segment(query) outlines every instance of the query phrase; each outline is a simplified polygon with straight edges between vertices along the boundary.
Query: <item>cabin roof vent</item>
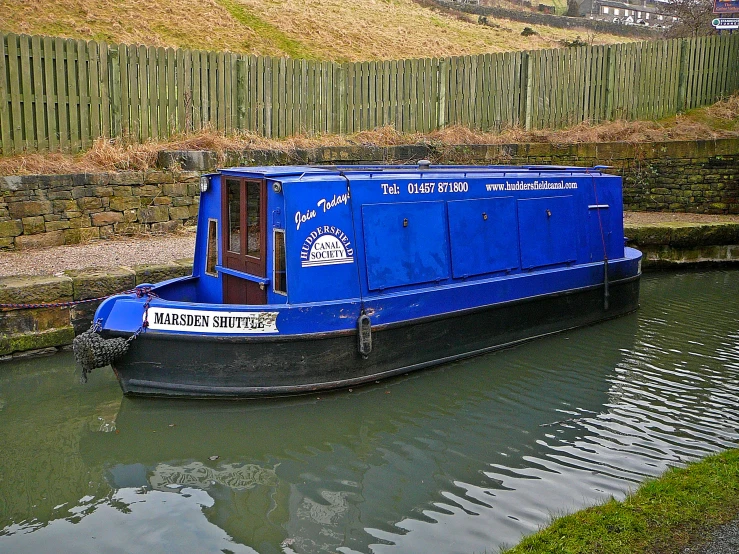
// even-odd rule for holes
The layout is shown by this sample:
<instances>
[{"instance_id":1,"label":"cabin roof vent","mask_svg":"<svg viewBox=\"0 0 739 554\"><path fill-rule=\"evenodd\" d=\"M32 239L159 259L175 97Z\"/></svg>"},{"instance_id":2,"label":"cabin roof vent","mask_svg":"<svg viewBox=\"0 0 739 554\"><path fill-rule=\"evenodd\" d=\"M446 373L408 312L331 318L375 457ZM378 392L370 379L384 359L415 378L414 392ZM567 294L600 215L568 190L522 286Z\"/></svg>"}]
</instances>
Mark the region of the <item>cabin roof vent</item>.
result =
<instances>
[{"instance_id":1,"label":"cabin roof vent","mask_svg":"<svg viewBox=\"0 0 739 554\"><path fill-rule=\"evenodd\" d=\"M421 170L429 170L431 165L430 161L426 159L423 159L418 161L418 168Z\"/></svg>"}]
</instances>

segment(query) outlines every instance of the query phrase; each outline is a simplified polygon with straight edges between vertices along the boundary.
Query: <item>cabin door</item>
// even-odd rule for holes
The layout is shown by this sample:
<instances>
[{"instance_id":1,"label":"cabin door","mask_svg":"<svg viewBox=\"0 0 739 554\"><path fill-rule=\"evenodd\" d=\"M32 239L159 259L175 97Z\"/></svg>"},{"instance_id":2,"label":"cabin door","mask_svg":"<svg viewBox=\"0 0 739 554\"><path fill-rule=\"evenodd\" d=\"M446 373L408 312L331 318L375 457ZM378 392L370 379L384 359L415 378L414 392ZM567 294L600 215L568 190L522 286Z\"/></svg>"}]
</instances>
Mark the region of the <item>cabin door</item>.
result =
<instances>
[{"instance_id":1,"label":"cabin door","mask_svg":"<svg viewBox=\"0 0 739 554\"><path fill-rule=\"evenodd\" d=\"M226 269L234 270L233 274L223 273L224 289L224 302L231 304L266 304L266 286L257 281L266 277L266 181L231 178L226 178L222 199L222 210L223 264Z\"/></svg>"}]
</instances>

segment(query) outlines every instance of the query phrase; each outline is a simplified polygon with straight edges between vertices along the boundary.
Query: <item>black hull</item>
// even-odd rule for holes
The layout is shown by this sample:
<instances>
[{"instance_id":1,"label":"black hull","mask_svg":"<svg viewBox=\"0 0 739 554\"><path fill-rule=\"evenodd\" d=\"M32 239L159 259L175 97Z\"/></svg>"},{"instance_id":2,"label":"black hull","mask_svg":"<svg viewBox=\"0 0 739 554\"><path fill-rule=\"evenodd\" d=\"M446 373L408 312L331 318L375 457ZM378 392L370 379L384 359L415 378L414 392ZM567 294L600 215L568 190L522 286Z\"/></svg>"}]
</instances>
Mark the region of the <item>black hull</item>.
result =
<instances>
[{"instance_id":1,"label":"black hull","mask_svg":"<svg viewBox=\"0 0 739 554\"><path fill-rule=\"evenodd\" d=\"M356 332L307 335L296 337L255 337L241 338L182 335L148 332L139 336L125 356L113 365L124 393L130 395L181 396L206 398L219 397L256 397L301 394L356 385L463 358L478 355L552 333L588 325L637 310L639 297L639 276L610 283L609 308L604 310L604 291L602 285L416 320L396 325L372 328L372 351L366 359L359 354Z\"/></svg>"}]
</instances>

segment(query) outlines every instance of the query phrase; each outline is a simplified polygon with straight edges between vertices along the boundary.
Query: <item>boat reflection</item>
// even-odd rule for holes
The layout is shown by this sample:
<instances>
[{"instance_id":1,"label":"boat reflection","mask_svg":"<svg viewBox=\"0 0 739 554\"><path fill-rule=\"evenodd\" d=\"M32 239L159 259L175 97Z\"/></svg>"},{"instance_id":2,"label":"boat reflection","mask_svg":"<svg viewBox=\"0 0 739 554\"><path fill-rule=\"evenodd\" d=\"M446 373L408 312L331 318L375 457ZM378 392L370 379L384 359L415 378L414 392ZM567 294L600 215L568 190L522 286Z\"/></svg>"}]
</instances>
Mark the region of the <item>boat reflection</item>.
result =
<instances>
[{"instance_id":1,"label":"boat reflection","mask_svg":"<svg viewBox=\"0 0 739 554\"><path fill-rule=\"evenodd\" d=\"M265 552L287 547L306 552L343 547L360 551L406 533L403 519L431 522L457 510L490 515L493 532L512 541L521 536L522 523L510 517L514 509L497 506L496 493L510 486L511 476L535 468L544 473L554 471L542 461L555 451L545 445L555 426L557 441L575 443L581 429L560 422L603 412L608 401L609 378L634 340L637 321L633 315L597 327L582 329L510 350L367 387L311 397L243 403L162 401L122 398L113 433L85 432L79 445L86 465L100 467L111 487L187 494L191 490L205 491L214 501L202 510L206 518L237 542ZM582 345L587 343L587 356L583 356Z\"/></svg>"}]
</instances>

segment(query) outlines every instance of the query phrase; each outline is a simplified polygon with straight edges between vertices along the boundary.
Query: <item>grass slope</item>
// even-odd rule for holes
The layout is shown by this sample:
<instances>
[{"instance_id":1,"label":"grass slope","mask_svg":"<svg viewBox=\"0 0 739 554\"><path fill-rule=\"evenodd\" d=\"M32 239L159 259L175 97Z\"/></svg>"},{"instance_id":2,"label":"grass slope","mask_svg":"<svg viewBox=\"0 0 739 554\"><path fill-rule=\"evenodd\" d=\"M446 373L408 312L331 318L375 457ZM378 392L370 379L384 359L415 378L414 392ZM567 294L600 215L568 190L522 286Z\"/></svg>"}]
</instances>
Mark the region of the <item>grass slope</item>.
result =
<instances>
[{"instance_id":1,"label":"grass slope","mask_svg":"<svg viewBox=\"0 0 739 554\"><path fill-rule=\"evenodd\" d=\"M624 38L602 34L592 35L584 30L568 30L536 26L537 35L522 37L523 23L487 18L494 26L477 25L477 17L470 15L442 13L408 0L123 0L116 2L91 2L84 0L0 0L0 31L159 46L212 50L224 50L254 54L341 61L451 56L515 50L560 47L560 40L571 40L579 35L598 44L624 42Z\"/></svg>"},{"instance_id":2,"label":"grass slope","mask_svg":"<svg viewBox=\"0 0 739 554\"><path fill-rule=\"evenodd\" d=\"M663 554L680 552L697 539L706 538L711 528L734 519L739 512L739 450L731 450L710 457L681 469L671 469L660 478L647 482L622 502L612 501L555 520L549 527L525 539L516 547L505 554L629 554L648 553Z\"/></svg>"}]
</instances>

